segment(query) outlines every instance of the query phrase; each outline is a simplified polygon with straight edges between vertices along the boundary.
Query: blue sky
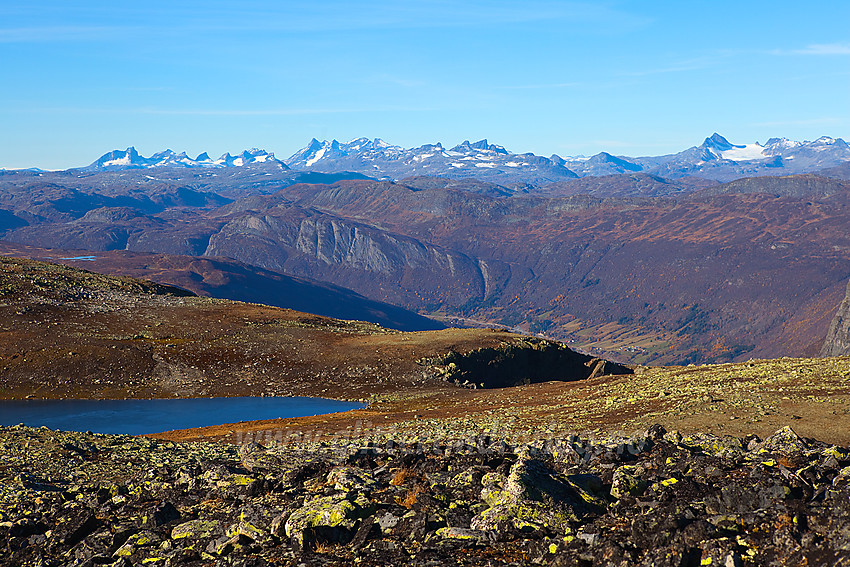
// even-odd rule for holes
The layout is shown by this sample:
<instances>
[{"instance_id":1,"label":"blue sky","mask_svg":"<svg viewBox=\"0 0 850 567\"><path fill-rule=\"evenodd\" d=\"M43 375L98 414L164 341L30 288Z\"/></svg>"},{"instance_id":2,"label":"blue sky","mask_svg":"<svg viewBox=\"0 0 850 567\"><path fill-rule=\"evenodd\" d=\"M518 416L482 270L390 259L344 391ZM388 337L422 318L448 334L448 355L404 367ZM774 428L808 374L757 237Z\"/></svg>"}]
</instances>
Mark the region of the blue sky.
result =
<instances>
[{"instance_id":1,"label":"blue sky","mask_svg":"<svg viewBox=\"0 0 850 567\"><path fill-rule=\"evenodd\" d=\"M420 0L416 2L381 1L267 2L174 1L122 2L33 0L0 5L0 133L0 167L64 168L88 164L108 150L134 145L145 156L163 149L215 155L260 146L285 159L315 137L346 141L361 135L408 147L441 141L445 146L485 137L514 151L551 155L593 154L601 151L634 156L675 152L698 144L715 130L737 143L763 142L774 135L801 140L827 135L850 139L850 1L641 1L605 2Z\"/></svg>"}]
</instances>

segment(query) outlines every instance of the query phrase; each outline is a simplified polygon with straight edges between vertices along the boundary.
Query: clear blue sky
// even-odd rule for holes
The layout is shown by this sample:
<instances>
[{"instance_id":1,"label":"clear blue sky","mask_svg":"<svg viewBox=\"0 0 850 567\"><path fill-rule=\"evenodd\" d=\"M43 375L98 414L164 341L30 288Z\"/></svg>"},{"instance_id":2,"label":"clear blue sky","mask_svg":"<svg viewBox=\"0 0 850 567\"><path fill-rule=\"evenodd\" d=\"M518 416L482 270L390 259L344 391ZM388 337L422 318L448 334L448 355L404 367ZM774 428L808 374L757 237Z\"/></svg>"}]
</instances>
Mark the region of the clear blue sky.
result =
<instances>
[{"instance_id":1,"label":"clear blue sky","mask_svg":"<svg viewBox=\"0 0 850 567\"><path fill-rule=\"evenodd\" d=\"M163 149L218 155L257 146L286 159L313 137L346 140L361 136L376 137L407 147L440 141L447 145L485 137L515 152L568 155L607 152L629 155L652 155L683 150L717 130L736 143L762 142L775 135L801 140L827 135L850 139L850 1L715 1L707 2L633 0L605 2L420 0L242 2L200 1L139 2L31 0L0 5L0 167L64 168L88 164L108 150L135 145L144 156Z\"/></svg>"}]
</instances>

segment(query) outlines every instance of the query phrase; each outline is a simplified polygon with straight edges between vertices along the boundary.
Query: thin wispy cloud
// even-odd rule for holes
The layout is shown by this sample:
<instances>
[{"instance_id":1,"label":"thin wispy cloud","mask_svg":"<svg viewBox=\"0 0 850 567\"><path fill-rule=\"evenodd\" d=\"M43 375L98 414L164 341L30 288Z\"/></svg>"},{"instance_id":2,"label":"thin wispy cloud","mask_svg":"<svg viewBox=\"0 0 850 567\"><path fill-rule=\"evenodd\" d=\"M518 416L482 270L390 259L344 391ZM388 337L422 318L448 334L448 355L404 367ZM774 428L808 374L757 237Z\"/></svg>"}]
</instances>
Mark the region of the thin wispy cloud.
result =
<instances>
[{"instance_id":1,"label":"thin wispy cloud","mask_svg":"<svg viewBox=\"0 0 850 567\"><path fill-rule=\"evenodd\" d=\"M428 83L422 79L414 79L389 75L385 74L381 74L371 77L365 78L359 81L361 84L376 85L391 85L406 88L414 88L419 89L428 86Z\"/></svg>"},{"instance_id":2,"label":"thin wispy cloud","mask_svg":"<svg viewBox=\"0 0 850 567\"><path fill-rule=\"evenodd\" d=\"M715 66L724 57L730 55L727 53L709 56L696 58L671 63L667 65L651 68L631 70L620 73L621 76L632 77L636 77L685 72L696 71L701 70Z\"/></svg>"},{"instance_id":3,"label":"thin wispy cloud","mask_svg":"<svg viewBox=\"0 0 850 567\"><path fill-rule=\"evenodd\" d=\"M17 108L13 112L66 114L149 115L176 116L232 116L236 117L267 116L296 116L319 115L392 112L427 112L435 110L429 107L403 106L375 106L373 107L348 107L257 109L222 108L217 109L165 108L123 108L57 107ZM12 109L0 109L0 112L4 112Z\"/></svg>"},{"instance_id":4,"label":"thin wispy cloud","mask_svg":"<svg viewBox=\"0 0 850 567\"><path fill-rule=\"evenodd\" d=\"M833 43L831 44L816 44L807 46L805 49L799 50L796 53L811 55L850 55L850 43Z\"/></svg>"},{"instance_id":5,"label":"thin wispy cloud","mask_svg":"<svg viewBox=\"0 0 850 567\"><path fill-rule=\"evenodd\" d=\"M331 108L274 109L162 109L144 108L128 111L135 113L155 115L190 116L287 116L333 114L360 112L366 112L373 109Z\"/></svg>"},{"instance_id":6,"label":"thin wispy cloud","mask_svg":"<svg viewBox=\"0 0 850 567\"><path fill-rule=\"evenodd\" d=\"M559 89L583 86L583 83L577 82L567 82L565 83L539 84L515 85L496 86L495 89L510 90L536 90Z\"/></svg>"},{"instance_id":7,"label":"thin wispy cloud","mask_svg":"<svg viewBox=\"0 0 850 567\"><path fill-rule=\"evenodd\" d=\"M131 92L164 92L175 91L174 87L158 86L128 86L126 87L122 87L118 90L121 90Z\"/></svg>"},{"instance_id":8,"label":"thin wispy cloud","mask_svg":"<svg viewBox=\"0 0 850 567\"><path fill-rule=\"evenodd\" d=\"M850 55L850 41L843 43L812 44L800 49L776 49L766 52L772 55L784 56L795 55L830 56Z\"/></svg>"},{"instance_id":9,"label":"thin wispy cloud","mask_svg":"<svg viewBox=\"0 0 850 567\"><path fill-rule=\"evenodd\" d=\"M320 108L265 109L154 109L148 108L129 111L143 114L185 116L287 116L320 115L380 112L427 112L435 109L422 107L385 106L381 107Z\"/></svg>"},{"instance_id":10,"label":"thin wispy cloud","mask_svg":"<svg viewBox=\"0 0 850 567\"><path fill-rule=\"evenodd\" d=\"M369 0L352 4L346 1L332 0L319 3L299 1L276 4L245 2L235 11L232 2L186 2L155 10L142 7L117 5L105 7L102 12L78 11L66 8L63 14L77 26L18 26L0 30L0 42L79 40L97 37L96 32L103 29L93 24L104 21L127 21L159 34L179 31L219 33L235 32L268 33L329 32L388 29L476 28L539 22L558 22L593 27L601 31L632 29L648 25L648 18L606 5L590 2L565 2L553 0L531 0L521 3L504 0L423 0L413 3L397 2L393 0ZM16 14L22 23L38 22L46 11L35 6Z\"/></svg>"},{"instance_id":11,"label":"thin wispy cloud","mask_svg":"<svg viewBox=\"0 0 850 567\"><path fill-rule=\"evenodd\" d=\"M237 14L233 14L231 3L204 5L203 13L211 15L207 21L220 21L221 12L230 14L228 26L238 30L248 23L252 28L300 31L315 31L393 28L435 28L488 27L493 25L551 21L557 21L604 26L610 28L644 26L650 21L646 18L592 2L566 2L551 0L531 0L521 3L504 0L421 0L415 3L397 2L393 0L375 0L359 2L355 5L338 0L321 2L290 2L271 7L266 4L248 4ZM193 18L196 23L203 25L204 18Z\"/></svg>"}]
</instances>

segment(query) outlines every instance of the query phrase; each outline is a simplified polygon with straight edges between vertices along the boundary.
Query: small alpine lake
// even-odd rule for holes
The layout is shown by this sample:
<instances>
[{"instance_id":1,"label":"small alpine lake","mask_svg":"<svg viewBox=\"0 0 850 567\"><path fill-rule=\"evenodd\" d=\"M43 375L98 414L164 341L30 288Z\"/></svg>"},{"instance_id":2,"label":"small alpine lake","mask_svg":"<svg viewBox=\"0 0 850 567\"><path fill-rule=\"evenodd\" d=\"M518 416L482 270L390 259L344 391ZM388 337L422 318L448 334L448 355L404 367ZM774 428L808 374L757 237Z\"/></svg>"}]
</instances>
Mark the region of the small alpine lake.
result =
<instances>
[{"instance_id":1,"label":"small alpine lake","mask_svg":"<svg viewBox=\"0 0 850 567\"><path fill-rule=\"evenodd\" d=\"M86 399L66 400L0 400L0 425L16 425L20 423L33 427L46 426L52 429L72 431L90 431L98 433L140 435L166 431L218 425L237 422L311 416L345 411L367 407L364 403L305 397L232 397L226 398L142 399L105 400Z\"/></svg>"}]
</instances>

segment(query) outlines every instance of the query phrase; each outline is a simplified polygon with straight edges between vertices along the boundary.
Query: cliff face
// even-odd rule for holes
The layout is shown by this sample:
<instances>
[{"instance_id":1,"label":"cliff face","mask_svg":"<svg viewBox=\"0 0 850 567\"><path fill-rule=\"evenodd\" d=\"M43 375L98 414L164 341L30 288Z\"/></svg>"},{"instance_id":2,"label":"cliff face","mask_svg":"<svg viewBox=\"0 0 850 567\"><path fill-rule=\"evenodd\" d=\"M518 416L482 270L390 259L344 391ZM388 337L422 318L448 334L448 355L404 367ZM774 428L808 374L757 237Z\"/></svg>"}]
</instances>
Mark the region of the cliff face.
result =
<instances>
[{"instance_id":1,"label":"cliff face","mask_svg":"<svg viewBox=\"0 0 850 567\"><path fill-rule=\"evenodd\" d=\"M247 213L232 220L211 236L205 255L230 257L253 265L297 276L335 282L364 295L417 309L436 306L446 302L452 305L462 305L471 301L481 301L498 288L498 262L483 265L473 258L445 247L431 245L417 239L341 218L296 208L269 210L264 214Z\"/></svg>"},{"instance_id":2,"label":"cliff face","mask_svg":"<svg viewBox=\"0 0 850 567\"><path fill-rule=\"evenodd\" d=\"M820 355L825 357L834 356L845 356L850 355L850 283L848 283L847 292L836 313L831 323L825 340L821 350Z\"/></svg>"}]
</instances>

